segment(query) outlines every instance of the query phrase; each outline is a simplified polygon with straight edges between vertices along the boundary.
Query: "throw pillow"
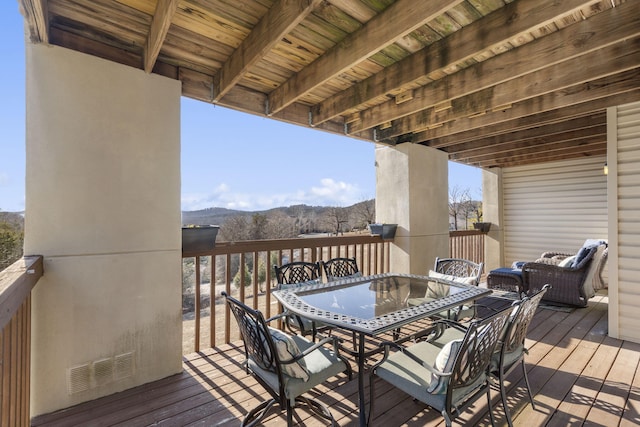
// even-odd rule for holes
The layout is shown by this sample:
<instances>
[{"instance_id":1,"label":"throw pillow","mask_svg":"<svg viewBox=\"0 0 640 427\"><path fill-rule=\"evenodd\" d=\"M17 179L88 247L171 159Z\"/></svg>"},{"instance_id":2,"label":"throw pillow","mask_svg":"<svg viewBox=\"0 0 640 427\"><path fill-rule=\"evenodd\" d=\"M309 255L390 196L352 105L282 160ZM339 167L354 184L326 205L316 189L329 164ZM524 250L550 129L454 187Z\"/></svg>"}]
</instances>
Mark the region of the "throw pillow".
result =
<instances>
[{"instance_id":1,"label":"throw pillow","mask_svg":"<svg viewBox=\"0 0 640 427\"><path fill-rule=\"evenodd\" d=\"M288 334L276 329L269 327L269 331L274 342L278 356L281 361L288 361L300 353L300 351L297 345ZM309 373L303 358L299 360L299 361L287 364L281 364L283 373L291 377L303 379L305 382L309 380Z\"/></svg>"},{"instance_id":2,"label":"throw pillow","mask_svg":"<svg viewBox=\"0 0 640 427\"><path fill-rule=\"evenodd\" d=\"M428 276L433 278L445 280L457 283L467 284L472 285L476 284L476 276L461 277L450 275L445 274L437 272L430 270Z\"/></svg>"},{"instance_id":3,"label":"throw pillow","mask_svg":"<svg viewBox=\"0 0 640 427\"><path fill-rule=\"evenodd\" d=\"M572 267L575 268L579 266L584 260L589 258L594 254L596 250L596 246L583 246L578 252L575 256L574 262L572 263Z\"/></svg>"},{"instance_id":4,"label":"throw pillow","mask_svg":"<svg viewBox=\"0 0 640 427\"><path fill-rule=\"evenodd\" d=\"M571 267L576 257L574 254L573 256L571 256L567 257L558 264L559 267Z\"/></svg>"},{"instance_id":5,"label":"throw pillow","mask_svg":"<svg viewBox=\"0 0 640 427\"><path fill-rule=\"evenodd\" d=\"M428 281L427 288L425 295L425 298L433 299L437 299L449 295L449 291L450 287L447 285L436 281Z\"/></svg>"},{"instance_id":6,"label":"throw pillow","mask_svg":"<svg viewBox=\"0 0 640 427\"><path fill-rule=\"evenodd\" d=\"M451 372L458 352L462 343L462 339L457 339L451 341L444 345L438 354L433 365L434 369L444 373ZM448 377L442 377L432 372L431 381L428 392L435 394L441 394L445 392L448 381Z\"/></svg>"}]
</instances>

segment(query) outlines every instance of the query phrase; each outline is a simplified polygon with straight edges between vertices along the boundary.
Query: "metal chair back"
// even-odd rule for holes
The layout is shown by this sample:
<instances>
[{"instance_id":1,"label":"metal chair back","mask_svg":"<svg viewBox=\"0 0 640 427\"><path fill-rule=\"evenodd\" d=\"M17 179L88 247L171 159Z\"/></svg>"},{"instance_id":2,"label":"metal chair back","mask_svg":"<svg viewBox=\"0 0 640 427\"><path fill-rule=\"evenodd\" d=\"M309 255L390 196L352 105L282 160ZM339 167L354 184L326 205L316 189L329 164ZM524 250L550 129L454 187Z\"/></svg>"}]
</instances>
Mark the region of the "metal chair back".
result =
<instances>
[{"instance_id":1,"label":"metal chair back","mask_svg":"<svg viewBox=\"0 0 640 427\"><path fill-rule=\"evenodd\" d=\"M442 258L436 257L434 265L434 271L440 273L457 277L475 277L475 285L478 285L484 268L484 262L476 263L470 260L455 258Z\"/></svg>"},{"instance_id":2,"label":"metal chair back","mask_svg":"<svg viewBox=\"0 0 640 427\"><path fill-rule=\"evenodd\" d=\"M316 262L297 261L289 263L280 266L274 265L274 269L277 281L279 285L286 284L296 284L306 282L313 280L317 280L321 278L321 272L320 263Z\"/></svg>"},{"instance_id":3,"label":"metal chair back","mask_svg":"<svg viewBox=\"0 0 640 427\"><path fill-rule=\"evenodd\" d=\"M322 266L328 281L336 280L336 279L358 275L359 271L357 263L355 258L337 257L338 258L333 258L327 261L322 261Z\"/></svg>"}]
</instances>

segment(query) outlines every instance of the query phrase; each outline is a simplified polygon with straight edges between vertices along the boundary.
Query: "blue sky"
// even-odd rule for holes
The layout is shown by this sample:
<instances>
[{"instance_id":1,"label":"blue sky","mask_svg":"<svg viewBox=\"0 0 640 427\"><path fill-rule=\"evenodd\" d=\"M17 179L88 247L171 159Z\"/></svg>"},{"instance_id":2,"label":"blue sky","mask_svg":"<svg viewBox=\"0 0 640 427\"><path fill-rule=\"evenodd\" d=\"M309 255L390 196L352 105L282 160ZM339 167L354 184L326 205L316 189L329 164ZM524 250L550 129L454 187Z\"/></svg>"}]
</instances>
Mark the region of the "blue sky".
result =
<instances>
[{"instance_id":1,"label":"blue sky","mask_svg":"<svg viewBox=\"0 0 640 427\"><path fill-rule=\"evenodd\" d=\"M215 207L245 210L260 210L295 204L334 206L346 206L375 197L374 144L367 142L309 129L243 113L182 97L181 121L182 167L182 210L190 210ZM3 42L0 53L4 59L0 72L0 85L5 101L1 105L0 124L2 143L0 151L0 211L24 211L25 175L25 140L24 31L17 0L0 1L0 38ZM481 198L481 170L449 162L449 185L469 189L474 198Z\"/></svg>"}]
</instances>

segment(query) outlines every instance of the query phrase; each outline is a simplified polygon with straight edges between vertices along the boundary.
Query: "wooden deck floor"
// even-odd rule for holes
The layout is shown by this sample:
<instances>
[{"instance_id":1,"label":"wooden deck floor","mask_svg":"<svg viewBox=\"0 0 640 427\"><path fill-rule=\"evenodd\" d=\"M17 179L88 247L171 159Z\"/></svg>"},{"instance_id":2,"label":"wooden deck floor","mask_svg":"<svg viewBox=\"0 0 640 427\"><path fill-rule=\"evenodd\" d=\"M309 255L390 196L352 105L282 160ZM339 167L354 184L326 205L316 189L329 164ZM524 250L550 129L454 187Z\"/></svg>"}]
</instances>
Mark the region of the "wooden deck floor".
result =
<instances>
[{"instance_id":1,"label":"wooden deck floor","mask_svg":"<svg viewBox=\"0 0 640 427\"><path fill-rule=\"evenodd\" d=\"M547 308L539 309L529 330L527 367L536 405L535 411L528 402L520 370L516 369L509 377L509 405L516 426L575 426L579 425L612 426L640 425L640 345L607 337L607 295L599 295L590 301L587 308L564 311ZM183 373L133 389L96 400L63 411L32 419L32 426L145 426L150 425L173 426L192 426L237 425L248 410L264 400L266 394L251 376L246 375L241 366L243 355L240 342L185 357ZM374 424L380 426L427 426L444 425L439 414L380 381L376 388L378 394ZM357 380L349 381L341 375L312 393L329 406L340 426L357 426ZM486 400L481 398L473 407L456 420L456 425L490 425ZM326 425L323 420L310 416L305 410L297 409L295 419L300 425L311 426ZM499 395L496 391L493 395L494 414L499 425L506 424ZM263 423L267 426L282 426L285 422L283 415L275 411Z\"/></svg>"}]
</instances>

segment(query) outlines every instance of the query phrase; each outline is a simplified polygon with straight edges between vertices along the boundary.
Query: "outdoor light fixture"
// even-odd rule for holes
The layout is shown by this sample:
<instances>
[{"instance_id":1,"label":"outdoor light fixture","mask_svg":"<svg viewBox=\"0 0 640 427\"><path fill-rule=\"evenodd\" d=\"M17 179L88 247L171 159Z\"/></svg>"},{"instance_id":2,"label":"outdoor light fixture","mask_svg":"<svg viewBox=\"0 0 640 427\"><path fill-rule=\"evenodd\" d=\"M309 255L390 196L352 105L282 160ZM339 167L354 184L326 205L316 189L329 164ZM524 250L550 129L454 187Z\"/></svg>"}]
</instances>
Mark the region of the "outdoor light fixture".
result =
<instances>
[{"instance_id":1,"label":"outdoor light fixture","mask_svg":"<svg viewBox=\"0 0 640 427\"><path fill-rule=\"evenodd\" d=\"M603 171L604 175L608 175L608 166L606 161L603 168Z\"/></svg>"}]
</instances>

